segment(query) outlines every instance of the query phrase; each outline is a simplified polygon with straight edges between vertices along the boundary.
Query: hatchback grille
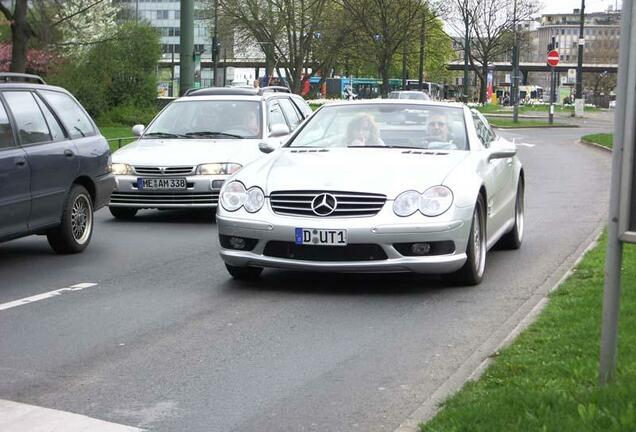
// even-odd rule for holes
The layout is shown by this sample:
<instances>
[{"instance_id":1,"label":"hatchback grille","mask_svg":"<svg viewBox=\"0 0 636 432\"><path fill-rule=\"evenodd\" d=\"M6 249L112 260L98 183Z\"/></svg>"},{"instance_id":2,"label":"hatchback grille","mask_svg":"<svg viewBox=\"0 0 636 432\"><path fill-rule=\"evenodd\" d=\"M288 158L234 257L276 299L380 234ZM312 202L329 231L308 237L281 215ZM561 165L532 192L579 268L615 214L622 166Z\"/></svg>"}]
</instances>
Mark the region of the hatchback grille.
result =
<instances>
[{"instance_id":1,"label":"hatchback grille","mask_svg":"<svg viewBox=\"0 0 636 432\"><path fill-rule=\"evenodd\" d=\"M218 204L219 192L215 191L199 193L190 192L184 193L160 192L145 193L127 192L112 192L110 204L131 204L149 208L187 206L213 206Z\"/></svg>"},{"instance_id":2,"label":"hatchback grille","mask_svg":"<svg viewBox=\"0 0 636 432\"><path fill-rule=\"evenodd\" d=\"M275 241L269 241L266 246L263 253L266 256L289 259L313 261L344 261L348 262L355 261L376 261L388 259L387 255L379 245L375 244L350 244L346 246L328 246L306 245L297 245L293 242Z\"/></svg>"},{"instance_id":3,"label":"hatchback grille","mask_svg":"<svg viewBox=\"0 0 636 432\"><path fill-rule=\"evenodd\" d=\"M300 216L323 217L316 214L312 208L312 203L316 197L322 194L329 194L334 196L337 202L335 210L325 217L366 217L376 215L382 208L386 201L386 195L377 194L350 192L316 191L279 191L270 193L270 201L273 211L278 214Z\"/></svg>"},{"instance_id":4,"label":"hatchback grille","mask_svg":"<svg viewBox=\"0 0 636 432\"><path fill-rule=\"evenodd\" d=\"M140 166L136 166L134 169L137 174L144 175L164 175L168 176L181 175L187 175L192 173L194 168L193 166L164 167L162 168L158 167Z\"/></svg>"}]
</instances>

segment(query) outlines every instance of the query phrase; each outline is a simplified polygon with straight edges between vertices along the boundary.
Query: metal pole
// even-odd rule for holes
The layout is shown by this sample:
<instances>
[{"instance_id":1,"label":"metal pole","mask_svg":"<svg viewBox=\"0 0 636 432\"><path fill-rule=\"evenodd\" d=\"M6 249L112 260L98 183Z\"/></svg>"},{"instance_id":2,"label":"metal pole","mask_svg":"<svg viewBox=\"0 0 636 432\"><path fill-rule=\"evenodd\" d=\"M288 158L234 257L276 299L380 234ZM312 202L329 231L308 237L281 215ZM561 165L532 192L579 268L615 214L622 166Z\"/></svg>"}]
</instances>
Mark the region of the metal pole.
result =
<instances>
[{"instance_id":1,"label":"metal pole","mask_svg":"<svg viewBox=\"0 0 636 432\"><path fill-rule=\"evenodd\" d=\"M218 41L218 0L214 0L214 30L212 42L213 45L212 48L213 78L214 82L213 87L218 85L217 75L218 67L218 50L219 46Z\"/></svg>"},{"instance_id":2,"label":"metal pole","mask_svg":"<svg viewBox=\"0 0 636 432\"><path fill-rule=\"evenodd\" d=\"M556 97L556 93L555 89L556 85L556 76L555 67L551 68L551 90L550 94L549 117L549 124L553 124L554 110L554 104Z\"/></svg>"},{"instance_id":3,"label":"metal pole","mask_svg":"<svg viewBox=\"0 0 636 432\"><path fill-rule=\"evenodd\" d=\"M630 62L633 69L636 58L630 58L630 52L636 44L636 32L632 28L632 23L636 23L636 10L632 1L623 2L620 52L616 93L618 97L614 123L614 142L612 162L606 260L602 327L601 336L599 379L601 385L607 384L613 377L615 371L617 358L617 333L620 298L621 272L623 245L619 238L620 195L624 141L626 135L631 135L631 131L626 132L626 128L633 128L633 118L626 116L628 95L634 95L634 78L629 76Z\"/></svg>"},{"instance_id":4,"label":"metal pole","mask_svg":"<svg viewBox=\"0 0 636 432\"><path fill-rule=\"evenodd\" d=\"M172 49L171 50L172 54L171 59L171 77L170 92L170 96L172 97L176 96L174 94L174 67L175 63L174 59L175 49L175 43L171 44Z\"/></svg>"},{"instance_id":5,"label":"metal pole","mask_svg":"<svg viewBox=\"0 0 636 432\"><path fill-rule=\"evenodd\" d=\"M179 92L181 96L188 90L192 88L194 83L194 4L193 0L180 0L180 87Z\"/></svg>"},{"instance_id":6,"label":"metal pole","mask_svg":"<svg viewBox=\"0 0 636 432\"><path fill-rule=\"evenodd\" d=\"M518 96L519 82L518 84L519 66L518 34L517 23L517 1L515 0L514 5L513 16L514 34L513 57L512 77L511 84L511 91L510 98L513 104L513 122L516 123L518 122L519 105Z\"/></svg>"},{"instance_id":7,"label":"metal pole","mask_svg":"<svg viewBox=\"0 0 636 432\"><path fill-rule=\"evenodd\" d=\"M581 0L580 18L580 22L579 33L577 66L576 83L576 94L575 98L580 101L575 101L575 115L577 110L577 104L579 105L580 109L579 115L582 114L582 109L584 105L583 101L582 76L584 45L584 23L585 17L584 13L585 5L585 0Z\"/></svg>"},{"instance_id":8,"label":"metal pole","mask_svg":"<svg viewBox=\"0 0 636 432\"><path fill-rule=\"evenodd\" d=\"M463 94L464 103L468 103L468 82L469 80L468 75L468 71L469 49L470 51L469 45L470 41L469 36L469 24L468 17L465 17L464 24L465 22L465 30L464 53L464 71L463 86L463 90L464 96Z\"/></svg>"}]
</instances>

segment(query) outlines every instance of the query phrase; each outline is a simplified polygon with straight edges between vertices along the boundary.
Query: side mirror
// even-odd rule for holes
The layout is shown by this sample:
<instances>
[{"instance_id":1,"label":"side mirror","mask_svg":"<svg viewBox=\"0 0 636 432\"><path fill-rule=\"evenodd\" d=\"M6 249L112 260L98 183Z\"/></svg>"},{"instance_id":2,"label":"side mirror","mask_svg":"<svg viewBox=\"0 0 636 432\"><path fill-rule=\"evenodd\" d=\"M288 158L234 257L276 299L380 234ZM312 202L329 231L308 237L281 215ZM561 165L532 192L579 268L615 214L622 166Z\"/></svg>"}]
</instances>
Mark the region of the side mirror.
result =
<instances>
[{"instance_id":1,"label":"side mirror","mask_svg":"<svg viewBox=\"0 0 636 432\"><path fill-rule=\"evenodd\" d=\"M505 159L513 157L517 154L517 150L515 149L501 149L503 150L499 150L491 152L488 157L488 162L489 162L495 159Z\"/></svg>"},{"instance_id":2,"label":"side mirror","mask_svg":"<svg viewBox=\"0 0 636 432\"><path fill-rule=\"evenodd\" d=\"M271 144L266 142L260 142L259 145L259 150L264 153L267 154L271 153L272 152L277 149Z\"/></svg>"},{"instance_id":3,"label":"side mirror","mask_svg":"<svg viewBox=\"0 0 636 432\"><path fill-rule=\"evenodd\" d=\"M284 136L289 134L290 132L289 128L285 125L280 124L276 124L272 126L272 129L269 134L269 137L279 137Z\"/></svg>"},{"instance_id":4,"label":"side mirror","mask_svg":"<svg viewBox=\"0 0 636 432\"><path fill-rule=\"evenodd\" d=\"M138 124L132 127L132 131L133 135L138 137L142 135L145 129L144 125L142 124Z\"/></svg>"}]
</instances>

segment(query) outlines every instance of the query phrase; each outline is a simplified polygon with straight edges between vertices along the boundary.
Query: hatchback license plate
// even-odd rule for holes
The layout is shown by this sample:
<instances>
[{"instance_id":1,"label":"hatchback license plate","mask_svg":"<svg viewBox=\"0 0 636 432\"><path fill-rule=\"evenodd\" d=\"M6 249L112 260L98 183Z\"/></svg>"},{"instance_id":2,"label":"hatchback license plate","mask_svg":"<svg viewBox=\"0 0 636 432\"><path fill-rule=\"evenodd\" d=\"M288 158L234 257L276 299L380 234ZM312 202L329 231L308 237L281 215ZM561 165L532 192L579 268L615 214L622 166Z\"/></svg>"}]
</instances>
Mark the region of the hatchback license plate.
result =
<instances>
[{"instance_id":1,"label":"hatchback license plate","mask_svg":"<svg viewBox=\"0 0 636 432\"><path fill-rule=\"evenodd\" d=\"M183 190L187 189L187 183L185 178L138 178L137 184L139 189L156 190Z\"/></svg>"},{"instance_id":2,"label":"hatchback license plate","mask_svg":"<svg viewBox=\"0 0 636 432\"><path fill-rule=\"evenodd\" d=\"M316 245L339 246L347 246L347 231L341 229L339 230L323 229L295 228L295 243L298 245Z\"/></svg>"}]
</instances>

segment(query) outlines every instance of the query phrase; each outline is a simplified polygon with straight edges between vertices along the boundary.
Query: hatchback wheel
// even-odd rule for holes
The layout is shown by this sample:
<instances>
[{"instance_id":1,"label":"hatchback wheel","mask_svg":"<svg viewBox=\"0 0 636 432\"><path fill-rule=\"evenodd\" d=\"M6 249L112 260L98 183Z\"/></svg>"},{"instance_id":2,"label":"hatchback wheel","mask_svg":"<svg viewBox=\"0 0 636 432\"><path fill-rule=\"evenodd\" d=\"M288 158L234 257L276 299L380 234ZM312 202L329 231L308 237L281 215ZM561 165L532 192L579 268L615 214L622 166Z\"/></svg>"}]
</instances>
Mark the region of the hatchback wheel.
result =
<instances>
[{"instance_id":1,"label":"hatchback wheel","mask_svg":"<svg viewBox=\"0 0 636 432\"><path fill-rule=\"evenodd\" d=\"M83 251L89 243L92 236L93 226L93 209L92 200L86 189L80 185L74 185L71 189L66 203L64 207L60 225L57 227L47 232L47 238L50 245L55 252L60 253L77 253Z\"/></svg>"}]
</instances>

